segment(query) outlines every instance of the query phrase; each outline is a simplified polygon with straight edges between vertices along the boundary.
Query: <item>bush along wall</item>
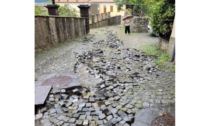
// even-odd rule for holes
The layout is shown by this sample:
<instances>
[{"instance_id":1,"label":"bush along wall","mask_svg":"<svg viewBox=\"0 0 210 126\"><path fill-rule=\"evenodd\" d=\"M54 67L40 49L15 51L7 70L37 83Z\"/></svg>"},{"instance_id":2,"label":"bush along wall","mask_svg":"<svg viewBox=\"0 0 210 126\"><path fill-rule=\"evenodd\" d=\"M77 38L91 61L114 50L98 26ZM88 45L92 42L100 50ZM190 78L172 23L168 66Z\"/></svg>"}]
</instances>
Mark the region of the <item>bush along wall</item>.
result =
<instances>
[{"instance_id":1,"label":"bush along wall","mask_svg":"<svg viewBox=\"0 0 210 126\"><path fill-rule=\"evenodd\" d=\"M151 22L152 28L155 33L159 33L160 37L164 38L168 40L169 40L172 30L173 26L173 22L175 15L175 0L159 0L154 6L151 12Z\"/></svg>"}]
</instances>

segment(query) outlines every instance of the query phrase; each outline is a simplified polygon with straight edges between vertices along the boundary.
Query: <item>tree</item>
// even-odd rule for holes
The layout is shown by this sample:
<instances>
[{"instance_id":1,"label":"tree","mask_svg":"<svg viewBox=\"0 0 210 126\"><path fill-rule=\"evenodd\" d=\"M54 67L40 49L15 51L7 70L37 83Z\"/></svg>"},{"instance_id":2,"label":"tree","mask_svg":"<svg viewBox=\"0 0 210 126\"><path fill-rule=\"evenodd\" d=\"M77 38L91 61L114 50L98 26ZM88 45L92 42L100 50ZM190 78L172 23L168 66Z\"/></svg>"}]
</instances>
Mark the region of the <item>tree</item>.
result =
<instances>
[{"instance_id":1,"label":"tree","mask_svg":"<svg viewBox=\"0 0 210 126\"><path fill-rule=\"evenodd\" d=\"M35 15L48 15L48 12L46 8L42 6L38 5L35 5L34 12L35 10Z\"/></svg>"},{"instance_id":2,"label":"tree","mask_svg":"<svg viewBox=\"0 0 210 126\"><path fill-rule=\"evenodd\" d=\"M153 31L160 34L160 36L168 38L170 37L173 26L173 22L175 15L175 0L158 0L158 2L152 7L150 15L151 19L151 23Z\"/></svg>"},{"instance_id":3,"label":"tree","mask_svg":"<svg viewBox=\"0 0 210 126\"><path fill-rule=\"evenodd\" d=\"M68 4L63 5L65 6L61 6L58 8L59 14L60 16L64 16L77 17L77 14L75 9L69 6L68 5Z\"/></svg>"}]
</instances>

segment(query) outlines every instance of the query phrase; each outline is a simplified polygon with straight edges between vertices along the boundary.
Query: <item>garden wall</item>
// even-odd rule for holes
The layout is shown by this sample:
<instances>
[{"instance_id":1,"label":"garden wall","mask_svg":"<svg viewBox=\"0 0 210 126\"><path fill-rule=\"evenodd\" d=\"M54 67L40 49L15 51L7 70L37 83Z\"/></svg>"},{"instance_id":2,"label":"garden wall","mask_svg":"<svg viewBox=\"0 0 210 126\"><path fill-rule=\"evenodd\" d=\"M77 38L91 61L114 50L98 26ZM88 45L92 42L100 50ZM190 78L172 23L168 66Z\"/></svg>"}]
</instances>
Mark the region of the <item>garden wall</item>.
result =
<instances>
[{"instance_id":1,"label":"garden wall","mask_svg":"<svg viewBox=\"0 0 210 126\"><path fill-rule=\"evenodd\" d=\"M50 16L35 16L35 49L41 49L49 47L52 47L59 43L66 42L64 41L72 40L81 36L82 36L86 35L85 18L72 17L68 17Z\"/></svg>"},{"instance_id":2,"label":"garden wall","mask_svg":"<svg viewBox=\"0 0 210 126\"><path fill-rule=\"evenodd\" d=\"M92 24L91 22L90 27L91 29L96 28L102 27L106 26L117 25L121 24L121 16L118 16L110 17L110 12L106 13L105 13L94 15L92 15L91 20Z\"/></svg>"},{"instance_id":3,"label":"garden wall","mask_svg":"<svg viewBox=\"0 0 210 126\"><path fill-rule=\"evenodd\" d=\"M130 28L131 26L131 32L136 33L141 33L148 32L147 26L148 24L148 18L144 17L136 16L134 16L131 22Z\"/></svg>"}]
</instances>

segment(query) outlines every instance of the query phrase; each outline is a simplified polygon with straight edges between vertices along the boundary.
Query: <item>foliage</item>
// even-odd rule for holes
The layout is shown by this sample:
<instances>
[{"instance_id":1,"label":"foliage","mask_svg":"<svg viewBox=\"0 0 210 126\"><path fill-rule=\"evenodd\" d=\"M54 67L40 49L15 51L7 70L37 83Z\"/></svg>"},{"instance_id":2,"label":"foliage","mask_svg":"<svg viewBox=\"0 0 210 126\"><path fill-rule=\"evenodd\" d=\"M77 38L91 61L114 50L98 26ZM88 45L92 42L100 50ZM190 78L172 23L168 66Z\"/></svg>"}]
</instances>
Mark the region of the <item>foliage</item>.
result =
<instances>
[{"instance_id":1,"label":"foliage","mask_svg":"<svg viewBox=\"0 0 210 126\"><path fill-rule=\"evenodd\" d=\"M36 15L48 15L48 12L46 8L42 6L38 5L35 5L35 10L34 8L35 14Z\"/></svg>"},{"instance_id":2,"label":"foliage","mask_svg":"<svg viewBox=\"0 0 210 126\"><path fill-rule=\"evenodd\" d=\"M173 22L175 15L175 0L115 0L116 4L117 4L118 8L122 8L123 5L130 4L135 5L133 10L136 11L140 11L144 12L144 14L150 18L151 26L152 28L155 33L159 33L161 37L170 37L173 26Z\"/></svg>"},{"instance_id":3,"label":"foliage","mask_svg":"<svg viewBox=\"0 0 210 126\"><path fill-rule=\"evenodd\" d=\"M59 14L59 16L64 16L77 17L76 10L73 8L69 6L68 5L68 4L63 5L65 6L61 6L58 8Z\"/></svg>"},{"instance_id":4,"label":"foliage","mask_svg":"<svg viewBox=\"0 0 210 126\"><path fill-rule=\"evenodd\" d=\"M131 14L132 12L132 10L130 9L126 9L125 12L125 14Z\"/></svg>"},{"instance_id":5,"label":"foliage","mask_svg":"<svg viewBox=\"0 0 210 126\"><path fill-rule=\"evenodd\" d=\"M158 49L157 45L145 45L143 48L143 52L144 52L148 55L157 57L157 59L158 59L156 63L158 66L158 67L163 68L165 63L165 62L169 62L170 60L169 56L166 54L166 52L159 49Z\"/></svg>"},{"instance_id":6,"label":"foliage","mask_svg":"<svg viewBox=\"0 0 210 126\"><path fill-rule=\"evenodd\" d=\"M166 0L158 0L158 2L152 7L150 15L151 19L151 24L153 31L160 34L160 36L164 37L168 37L168 38L170 37L173 26L173 22L175 14L175 5L171 3L170 3Z\"/></svg>"},{"instance_id":7,"label":"foliage","mask_svg":"<svg viewBox=\"0 0 210 126\"><path fill-rule=\"evenodd\" d=\"M164 66L164 63L170 60L170 59L166 53L164 52L165 53L161 53L161 54L158 61L157 60L157 65L161 68L165 67Z\"/></svg>"},{"instance_id":8,"label":"foliage","mask_svg":"<svg viewBox=\"0 0 210 126\"><path fill-rule=\"evenodd\" d=\"M144 52L148 55L157 57L162 53L160 52L162 51L158 50L157 45L145 45L143 48L143 52Z\"/></svg>"}]
</instances>

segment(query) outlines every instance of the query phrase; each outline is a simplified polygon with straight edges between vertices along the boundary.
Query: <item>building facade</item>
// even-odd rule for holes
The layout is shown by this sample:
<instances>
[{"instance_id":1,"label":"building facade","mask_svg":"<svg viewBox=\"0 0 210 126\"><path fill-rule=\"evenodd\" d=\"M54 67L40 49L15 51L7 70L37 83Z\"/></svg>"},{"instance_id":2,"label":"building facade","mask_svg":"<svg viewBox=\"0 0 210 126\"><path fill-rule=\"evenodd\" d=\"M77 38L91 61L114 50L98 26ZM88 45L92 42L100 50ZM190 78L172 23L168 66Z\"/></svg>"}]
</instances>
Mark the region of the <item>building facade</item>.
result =
<instances>
[{"instance_id":1,"label":"building facade","mask_svg":"<svg viewBox=\"0 0 210 126\"><path fill-rule=\"evenodd\" d=\"M57 4L60 5L69 4L67 5L75 9L76 9L76 10L79 16L79 11L80 11L78 7L79 5L83 4L87 4L91 6L90 9L90 14L92 15L104 13L108 12L112 12L110 14L111 17L120 15L123 16L124 16L125 13L124 12L125 7L123 7L123 10L119 10L118 11L117 6L114 1L115 0L55 0L56 5Z\"/></svg>"}]
</instances>

